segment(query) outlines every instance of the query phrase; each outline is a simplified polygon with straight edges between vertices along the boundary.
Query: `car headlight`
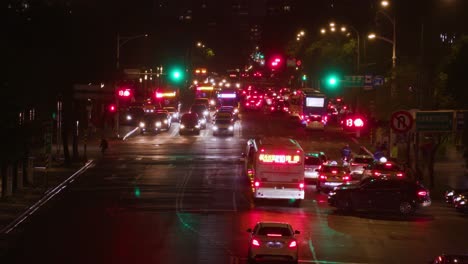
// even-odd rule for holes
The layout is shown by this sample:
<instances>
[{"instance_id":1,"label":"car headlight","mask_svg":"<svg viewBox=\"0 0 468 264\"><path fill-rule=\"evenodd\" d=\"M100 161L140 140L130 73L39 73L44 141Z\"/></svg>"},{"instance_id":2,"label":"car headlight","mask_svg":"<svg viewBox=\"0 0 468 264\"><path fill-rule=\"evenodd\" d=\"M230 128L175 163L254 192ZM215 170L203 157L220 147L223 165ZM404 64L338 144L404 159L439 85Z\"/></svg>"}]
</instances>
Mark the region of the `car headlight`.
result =
<instances>
[{"instance_id":1,"label":"car headlight","mask_svg":"<svg viewBox=\"0 0 468 264\"><path fill-rule=\"evenodd\" d=\"M212 106L216 104L217 103L213 100L210 100L210 105L212 105Z\"/></svg>"},{"instance_id":2,"label":"car headlight","mask_svg":"<svg viewBox=\"0 0 468 264\"><path fill-rule=\"evenodd\" d=\"M164 120L164 123L167 124L168 122L168 120Z\"/></svg>"},{"instance_id":3,"label":"car headlight","mask_svg":"<svg viewBox=\"0 0 468 264\"><path fill-rule=\"evenodd\" d=\"M466 201L462 201L458 204L463 205L467 202Z\"/></svg>"},{"instance_id":4,"label":"car headlight","mask_svg":"<svg viewBox=\"0 0 468 264\"><path fill-rule=\"evenodd\" d=\"M184 129L185 127L182 123L180 126L180 129Z\"/></svg>"},{"instance_id":5,"label":"car headlight","mask_svg":"<svg viewBox=\"0 0 468 264\"><path fill-rule=\"evenodd\" d=\"M145 127L145 123L144 122L140 122L139 125L141 128Z\"/></svg>"},{"instance_id":6,"label":"car headlight","mask_svg":"<svg viewBox=\"0 0 468 264\"><path fill-rule=\"evenodd\" d=\"M204 116L206 116L210 113L209 112L205 110L203 113Z\"/></svg>"},{"instance_id":7,"label":"car headlight","mask_svg":"<svg viewBox=\"0 0 468 264\"><path fill-rule=\"evenodd\" d=\"M459 196L453 199L457 202L461 200L463 198Z\"/></svg>"},{"instance_id":8,"label":"car headlight","mask_svg":"<svg viewBox=\"0 0 468 264\"><path fill-rule=\"evenodd\" d=\"M451 191L447 193L446 196L454 196L454 191Z\"/></svg>"},{"instance_id":9,"label":"car headlight","mask_svg":"<svg viewBox=\"0 0 468 264\"><path fill-rule=\"evenodd\" d=\"M195 125L195 128L200 128L200 125Z\"/></svg>"},{"instance_id":10,"label":"car headlight","mask_svg":"<svg viewBox=\"0 0 468 264\"><path fill-rule=\"evenodd\" d=\"M213 126L213 130L216 130L214 131L218 130L218 128L215 124L215 126Z\"/></svg>"},{"instance_id":11,"label":"car headlight","mask_svg":"<svg viewBox=\"0 0 468 264\"><path fill-rule=\"evenodd\" d=\"M160 123L159 121L155 123L156 128L157 127L160 127L161 125L161 121Z\"/></svg>"},{"instance_id":12,"label":"car headlight","mask_svg":"<svg viewBox=\"0 0 468 264\"><path fill-rule=\"evenodd\" d=\"M203 124L207 123L206 122L205 118L204 120L203 118L200 122Z\"/></svg>"},{"instance_id":13,"label":"car headlight","mask_svg":"<svg viewBox=\"0 0 468 264\"><path fill-rule=\"evenodd\" d=\"M132 116L131 115L127 115L126 118L126 120L132 120Z\"/></svg>"},{"instance_id":14,"label":"car headlight","mask_svg":"<svg viewBox=\"0 0 468 264\"><path fill-rule=\"evenodd\" d=\"M234 110L234 113L238 113L239 111L236 107Z\"/></svg>"},{"instance_id":15,"label":"car headlight","mask_svg":"<svg viewBox=\"0 0 468 264\"><path fill-rule=\"evenodd\" d=\"M233 126L229 126L228 129L229 131L233 131L234 126L233 128Z\"/></svg>"},{"instance_id":16,"label":"car headlight","mask_svg":"<svg viewBox=\"0 0 468 264\"><path fill-rule=\"evenodd\" d=\"M332 196L336 195L336 192L332 191L331 192L330 191L328 195L330 196Z\"/></svg>"},{"instance_id":17,"label":"car headlight","mask_svg":"<svg viewBox=\"0 0 468 264\"><path fill-rule=\"evenodd\" d=\"M173 113L173 117L176 118L178 117L178 113Z\"/></svg>"}]
</instances>

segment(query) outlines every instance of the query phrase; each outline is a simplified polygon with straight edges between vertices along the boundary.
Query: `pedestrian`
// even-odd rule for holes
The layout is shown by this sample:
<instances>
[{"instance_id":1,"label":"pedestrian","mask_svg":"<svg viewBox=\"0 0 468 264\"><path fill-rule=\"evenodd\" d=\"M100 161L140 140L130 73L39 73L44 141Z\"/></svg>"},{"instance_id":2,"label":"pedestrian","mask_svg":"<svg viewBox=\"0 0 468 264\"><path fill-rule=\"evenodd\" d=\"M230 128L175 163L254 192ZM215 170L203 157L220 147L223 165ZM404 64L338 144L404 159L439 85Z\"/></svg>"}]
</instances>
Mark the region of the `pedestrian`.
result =
<instances>
[{"instance_id":1,"label":"pedestrian","mask_svg":"<svg viewBox=\"0 0 468 264\"><path fill-rule=\"evenodd\" d=\"M394 143L392 147L391 146L390 157L393 158L397 159L398 157L398 147L397 143Z\"/></svg>"},{"instance_id":2,"label":"pedestrian","mask_svg":"<svg viewBox=\"0 0 468 264\"><path fill-rule=\"evenodd\" d=\"M346 144L342 150L341 152L342 156L342 160L348 162L350 160L351 156L351 150L349 146L349 144Z\"/></svg>"},{"instance_id":3,"label":"pedestrian","mask_svg":"<svg viewBox=\"0 0 468 264\"><path fill-rule=\"evenodd\" d=\"M108 147L108 143L106 139L103 137L101 140L100 146L101 150L101 153L104 154Z\"/></svg>"}]
</instances>

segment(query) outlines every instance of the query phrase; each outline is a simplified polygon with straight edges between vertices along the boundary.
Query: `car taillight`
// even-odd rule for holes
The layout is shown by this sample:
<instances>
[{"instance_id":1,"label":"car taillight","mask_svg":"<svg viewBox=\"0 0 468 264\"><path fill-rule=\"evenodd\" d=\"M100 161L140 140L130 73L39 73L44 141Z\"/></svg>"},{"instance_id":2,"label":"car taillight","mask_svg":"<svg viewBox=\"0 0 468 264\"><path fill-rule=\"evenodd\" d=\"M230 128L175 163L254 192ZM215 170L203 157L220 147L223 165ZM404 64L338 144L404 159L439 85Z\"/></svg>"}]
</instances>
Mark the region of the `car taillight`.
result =
<instances>
[{"instance_id":1,"label":"car taillight","mask_svg":"<svg viewBox=\"0 0 468 264\"><path fill-rule=\"evenodd\" d=\"M418 194L417 192L418 196L422 196L423 197L427 195L429 193L427 191L421 190L423 191L418 191Z\"/></svg>"},{"instance_id":2,"label":"car taillight","mask_svg":"<svg viewBox=\"0 0 468 264\"><path fill-rule=\"evenodd\" d=\"M325 175L320 175L320 179L325 180L327 179L327 176Z\"/></svg>"},{"instance_id":3,"label":"car taillight","mask_svg":"<svg viewBox=\"0 0 468 264\"><path fill-rule=\"evenodd\" d=\"M359 164L355 163L351 163L351 166L357 166Z\"/></svg>"},{"instance_id":4,"label":"car taillight","mask_svg":"<svg viewBox=\"0 0 468 264\"><path fill-rule=\"evenodd\" d=\"M380 172L376 171L375 170L372 174L375 176L379 176L382 174Z\"/></svg>"},{"instance_id":5,"label":"car taillight","mask_svg":"<svg viewBox=\"0 0 468 264\"><path fill-rule=\"evenodd\" d=\"M396 176L399 177L403 177L403 173L397 173Z\"/></svg>"},{"instance_id":6,"label":"car taillight","mask_svg":"<svg viewBox=\"0 0 468 264\"><path fill-rule=\"evenodd\" d=\"M256 181L255 180L254 185L255 187L259 187L260 186L260 182Z\"/></svg>"},{"instance_id":7,"label":"car taillight","mask_svg":"<svg viewBox=\"0 0 468 264\"><path fill-rule=\"evenodd\" d=\"M254 246L258 246L256 247L260 246L260 244L258 240L254 239L252 239L252 245Z\"/></svg>"},{"instance_id":8,"label":"car taillight","mask_svg":"<svg viewBox=\"0 0 468 264\"><path fill-rule=\"evenodd\" d=\"M318 169L319 171L322 167L322 165L319 165Z\"/></svg>"},{"instance_id":9,"label":"car taillight","mask_svg":"<svg viewBox=\"0 0 468 264\"><path fill-rule=\"evenodd\" d=\"M249 103L246 103L246 106L249 106Z\"/></svg>"},{"instance_id":10,"label":"car taillight","mask_svg":"<svg viewBox=\"0 0 468 264\"><path fill-rule=\"evenodd\" d=\"M271 107L272 112L275 108L273 107Z\"/></svg>"},{"instance_id":11,"label":"car taillight","mask_svg":"<svg viewBox=\"0 0 468 264\"><path fill-rule=\"evenodd\" d=\"M289 243L289 248L295 248L297 246L297 242L294 240Z\"/></svg>"},{"instance_id":12,"label":"car taillight","mask_svg":"<svg viewBox=\"0 0 468 264\"><path fill-rule=\"evenodd\" d=\"M302 189L304 188L304 183L299 183L299 188Z\"/></svg>"},{"instance_id":13,"label":"car taillight","mask_svg":"<svg viewBox=\"0 0 468 264\"><path fill-rule=\"evenodd\" d=\"M343 179L345 181L349 181L350 179L350 177L348 176L343 176L342 180Z\"/></svg>"}]
</instances>

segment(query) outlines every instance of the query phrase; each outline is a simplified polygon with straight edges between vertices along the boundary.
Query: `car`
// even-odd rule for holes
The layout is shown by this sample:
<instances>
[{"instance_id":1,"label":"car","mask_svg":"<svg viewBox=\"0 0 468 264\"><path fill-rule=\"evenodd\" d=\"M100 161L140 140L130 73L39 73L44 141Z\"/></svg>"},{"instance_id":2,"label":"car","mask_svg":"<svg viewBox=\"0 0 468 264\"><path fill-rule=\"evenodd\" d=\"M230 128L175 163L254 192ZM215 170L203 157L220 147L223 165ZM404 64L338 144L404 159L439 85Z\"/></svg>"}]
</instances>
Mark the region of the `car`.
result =
<instances>
[{"instance_id":1,"label":"car","mask_svg":"<svg viewBox=\"0 0 468 264\"><path fill-rule=\"evenodd\" d=\"M468 213L468 192L463 192L458 194L453 197L453 205L456 210L463 213Z\"/></svg>"},{"instance_id":2,"label":"car","mask_svg":"<svg viewBox=\"0 0 468 264\"><path fill-rule=\"evenodd\" d=\"M389 161L387 161L383 162L379 161L363 167L363 170L362 179L369 177L392 178L401 178L399 179L405 178L406 175L404 170L400 165L395 162Z\"/></svg>"},{"instance_id":3,"label":"car","mask_svg":"<svg viewBox=\"0 0 468 264\"><path fill-rule=\"evenodd\" d=\"M447 190L444 195L446 203L453 205L454 199L454 198L460 194L464 193L468 193L468 189L449 189L451 190Z\"/></svg>"},{"instance_id":4,"label":"car","mask_svg":"<svg viewBox=\"0 0 468 264\"><path fill-rule=\"evenodd\" d=\"M169 113L171 117L171 121L175 122L179 121L180 114L176 107L164 107L163 109L167 111L169 112L167 113Z\"/></svg>"},{"instance_id":5,"label":"car","mask_svg":"<svg viewBox=\"0 0 468 264\"><path fill-rule=\"evenodd\" d=\"M217 111L215 114L215 116L219 113L224 113L226 112L231 113L231 114L234 119L238 119L238 116L239 112L238 108L237 108L233 106L221 106Z\"/></svg>"},{"instance_id":6,"label":"car","mask_svg":"<svg viewBox=\"0 0 468 264\"><path fill-rule=\"evenodd\" d=\"M207 106L203 104L195 104L191 106L190 111L190 112L195 113L200 117L198 118L204 118L208 121L209 117L210 119L210 114L209 110Z\"/></svg>"},{"instance_id":7,"label":"car","mask_svg":"<svg viewBox=\"0 0 468 264\"><path fill-rule=\"evenodd\" d=\"M171 126L171 115L166 111L159 111L154 114L156 121L155 125L158 131L165 130L169 130Z\"/></svg>"},{"instance_id":8,"label":"car","mask_svg":"<svg viewBox=\"0 0 468 264\"><path fill-rule=\"evenodd\" d=\"M316 186L316 192L327 191L331 191L335 187L344 183L350 182L351 178L350 171L348 166L340 165L335 161L333 161L326 165L321 166L321 168L316 170L319 174Z\"/></svg>"},{"instance_id":9,"label":"car","mask_svg":"<svg viewBox=\"0 0 468 264\"><path fill-rule=\"evenodd\" d=\"M199 118L197 114L195 113L186 113L182 115L180 119L179 132L180 135L188 134L189 133L200 134L200 129L201 127Z\"/></svg>"},{"instance_id":10,"label":"car","mask_svg":"<svg viewBox=\"0 0 468 264\"><path fill-rule=\"evenodd\" d=\"M289 107L290 107L288 102L283 100L276 100L270 107L271 114L272 113L289 113Z\"/></svg>"},{"instance_id":11,"label":"car","mask_svg":"<svg viewBox=\"0 0 468 264\"><path fill-rule=\"evenodd\" d=\"M436 257L428 263L433 264L468 264L468 255L458 254L443 254Z\"/></svg>"},{"instance_id":12,"label":"car","mask_svg":"<svg viewBox=\"0 0 468 264\"><path fill-rule=\"evenodd\" d=\"M352 174L362 175L364 172L364 167L366 167L373 164L374 162L374 157L370 155L356 155L350 159L349 165L351 173Z\"/></svg>"},{"instance_id":13,"label":"car","mask_svg":"<svg viewBox=\"0 0 468 264\"><path fill-rule=\"evenodd\" d=\"M387 178L372 178L370 177L356 184L349 183L336 187L328 194L328 202L330 206L335 207L341 210L346 210L350 211L354 210L377 211L396 211L403 215L411 215L417 210L431 205L431 200L429 192L424 186L417 182L405 179Z\"/></svg>"},{"instance_id":14,"label":"car","mask_svg":"<svg viewBox=\"0 0 468 264\"><path fill-rule=\"evenodd\" d=\"M319 171L323 165L323 161L318 154L314 153L305 153L304 165L305 167L305 179L308 180L317 180L319 175Z\"/></svg>"},{"instance_id":15,"label":"car","mask_svg":"<svg viewBox=\"0 0 468 264\"><path fill-rule=\"evenodd\" d=\"M158 118L154 113L150 113L152 114L148 114L144 115L142 119L140 120L139 125L141 134L148 132L156 133L159 130L157 126L156 125L156 121L157 123L159 119Z\"/></svg>"},{"instance_id":16,"label":"car","mask_svg":"<svg viewBox=\"0 0 468 264\"><path fill-rule=\"evenodd\" d=\"M234 123L232 118L216 118L213 123L212 130L213 128L213 135L215 136L223 133L226 134L230 135L234 135Z\"/></svg>"},{"instance_id":17,"label":"car","mask_svg":"<svg viewBox=\"0 0 468 264\"><path fill-rule=\"evenodd\" d=\"M193 105L202 104L200 105L205 105L207 108L207 110L210 106L210 99L208 98L195 98Z\"/></svg>"},{"instance_id":18,"label":"car","mask_svg":"<svg viewBox=\"0 0 468 264\"><path fill-rule=\"evenodd\" d=\"M258 222L253 229L246 229L250 233L248 254L247 258L249 263L256 263L257 261L261 261L276 260L274 261L283 260L292 263L298 263L298 242L296 236L301 233L297 230L294 230L289 223L277 222Z\"/></svg>"}]
</instances>

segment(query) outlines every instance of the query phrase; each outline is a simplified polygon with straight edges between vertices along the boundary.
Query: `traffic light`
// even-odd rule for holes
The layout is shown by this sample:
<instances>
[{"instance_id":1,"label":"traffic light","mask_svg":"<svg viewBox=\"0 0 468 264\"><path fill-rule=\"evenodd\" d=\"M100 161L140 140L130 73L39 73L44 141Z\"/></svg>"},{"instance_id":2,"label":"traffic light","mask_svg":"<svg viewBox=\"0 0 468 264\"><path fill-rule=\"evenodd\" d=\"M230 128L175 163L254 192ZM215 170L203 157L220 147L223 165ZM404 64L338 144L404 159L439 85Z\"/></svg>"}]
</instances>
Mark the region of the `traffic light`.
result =
<instances>
[{"instance_id":1,"label":"traffic light","mask_svg":"<svg viewBox=\"0 0 468 264\"><path fill-rule=\"evenodd\" d=\"M272 70L274 70L280 68L282 64L282 58L279 56L273 56L270 61L270 63L269 63Z\"/></svg>"},{"instance_id":2,"label":"traffic light","mask_svg":"<svg viewBox=\"0 0 468 264\"><path fill-rule=\"evenodd\" d=\"M360 129L364 127L365 123L364 118L360 117L349 117L344 120L344 124L345 128L350 129Z\"/></svg>"},{"instance_id":3,"label":"traffic light","mask_svg":"<svg viewBox=\"0 0 468 264\"><path fill-rule=\"evenodd\" d=\"M132 90L128 88L121 88L117 90L117 94L119 98L130 98L132 95Z\"/></svg>"},{"instance_id":4,"label":"traffic light","mask_svg":"<svg viewBox=\"0 0 468 264\"><path fill-rule=\"evenodd\" d=\"M169 74L169 80L175 83L179 83L183 81L184 79L184 74L183 70L179 69L181 68L174 68L170 69Z\"/></svg>"},{"instance_id":5,"label":"traffic light","mask_svg":"<svg viewBox=\"0 0 468 264\"><path fill-rule=\"evenodd\" d=\"M339 87L340 85L340 76L337 74L334 73L326 75L324 79L323 78L323 83L325 87L331 90L333 90Z\"/></svg>"},{"instance_id":6,"label":"traffic light","mask_svg":"<svg viewBox=\"0 0 468 264\"><path fill-rule=\"evenodd\" d=\"M303 74L305 75L302 75L302 81L306 81L307 79L307 75Z\"/></svg>"},{"instance_id":7,"label":"traffic light","mask_svg":"<svg viewBox=\"0 0 468 264\"><path fill-rule=\"evenodd\" d=\"M117 110L117 108L115 104L110 104L108 107L109 112L111 113L115 113Z\"/></svg>"}]
</instances>

